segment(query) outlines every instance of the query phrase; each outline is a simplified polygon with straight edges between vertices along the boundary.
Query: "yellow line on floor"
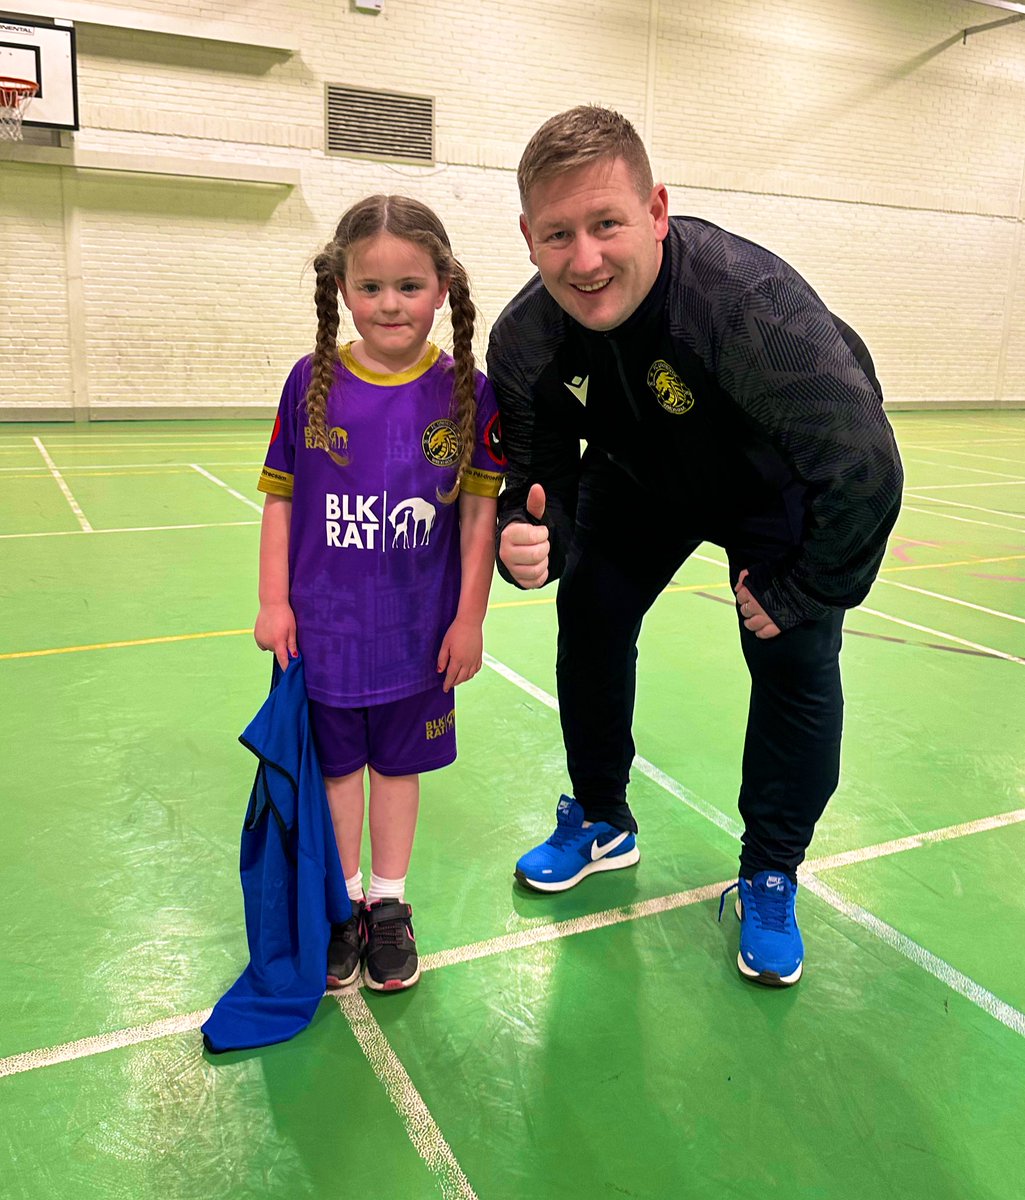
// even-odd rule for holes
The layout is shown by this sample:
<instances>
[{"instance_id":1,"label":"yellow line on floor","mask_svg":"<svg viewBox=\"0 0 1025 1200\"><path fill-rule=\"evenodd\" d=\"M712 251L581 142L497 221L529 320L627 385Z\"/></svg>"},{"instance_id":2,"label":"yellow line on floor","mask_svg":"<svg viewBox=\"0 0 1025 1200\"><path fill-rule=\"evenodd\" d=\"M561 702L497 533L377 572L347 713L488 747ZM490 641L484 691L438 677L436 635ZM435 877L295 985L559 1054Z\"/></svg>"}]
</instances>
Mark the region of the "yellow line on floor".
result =
<instances>
[{"instance_id":1,"label":"yellow line on floor","mask_svg":"<svg viewBox=\"0 0 1025 1200\"><path fill-rule=\"evenodd\" d=\"M236 636L253 633L250 628L237 630L215 631L200 633L167 636L45 649L20 652L0 653L0 660L6 660L120 648L170 643L193 640Z\"/></svg>"},{"instance_id":2,"label":"yellow line on floor","mask_svg":"<svg viewBox=\"0 0 1025 1200\"><path fill-rule=\"evenodd\" d=\"M252 629L246 628L233 630L217 631L108 642L16 652L0 653L0 661L18 659L149 645L155 645L194 640L245 635L251 635ZM489 605L489 609L506 608L529 605L554 604L555 596L527 600L498 602ZM686 592L728 586L722 583L667 587L664 592Z\"/></svg>"},{"instance_id":3,"label":"yellow line on floor","mask_svg":"<svg viewBox=\"0 0 1025 1200\"><path fill-rule=\"evenodd\" d=\"M538 605L555 604L555 595L514 601L505 601L493 602L488 605L489 610ZM707 583L691 585L674 585L665 588L662 594L681 592L699 591L727 587L728 583L722 581L714 583Z\"/></svg>"},{"instance_id":4,"label":"yellow line on floor","mask_svg":"<svg viewBox=\"0 0 1025 1200\"><path fill-rule=\"evenodd\" d=\"M883 567L880 574L900 571L937 569L950 567L967 566L1014 561L1025 559L1025 554L1017 554L994 557L988 557L937 563L910 564L898 566Z\"/></svg>"}]
</instances>

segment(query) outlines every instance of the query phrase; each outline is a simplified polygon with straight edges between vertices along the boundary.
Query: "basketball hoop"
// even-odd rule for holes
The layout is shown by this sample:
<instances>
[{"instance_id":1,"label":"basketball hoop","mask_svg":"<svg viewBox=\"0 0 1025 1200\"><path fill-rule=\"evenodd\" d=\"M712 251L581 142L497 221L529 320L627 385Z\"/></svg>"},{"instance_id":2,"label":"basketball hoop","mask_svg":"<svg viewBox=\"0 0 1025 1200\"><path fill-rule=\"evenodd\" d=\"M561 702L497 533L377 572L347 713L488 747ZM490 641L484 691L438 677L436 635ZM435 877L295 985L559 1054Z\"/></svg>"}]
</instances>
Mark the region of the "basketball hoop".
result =
<instances>
[{"instance_id":1,"label":"basketball hoop","mask_svg":"<svg viewBox=\"0 0 1025 1200\"><path fill-rule=\"evenodd\" d=\"M33 81L10 77L0 76L0 141L6 140L13 141L22 139L22 121L25 109L38 90L38 84Z\"/></svg>"}]
</instances>

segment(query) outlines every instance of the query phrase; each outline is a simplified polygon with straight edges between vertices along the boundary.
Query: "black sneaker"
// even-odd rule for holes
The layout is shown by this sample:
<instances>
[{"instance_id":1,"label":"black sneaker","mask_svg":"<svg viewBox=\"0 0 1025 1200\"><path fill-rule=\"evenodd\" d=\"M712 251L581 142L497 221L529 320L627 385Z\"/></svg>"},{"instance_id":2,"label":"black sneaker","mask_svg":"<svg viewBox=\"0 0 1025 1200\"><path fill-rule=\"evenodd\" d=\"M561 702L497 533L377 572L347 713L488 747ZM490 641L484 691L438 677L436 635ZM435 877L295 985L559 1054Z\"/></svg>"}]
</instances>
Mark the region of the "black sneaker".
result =
<instances>
[{"instance_id":1,"label":"black sneaker","mask_svg":"<svg viewBox=\"0 0 1025 1200\"><path fill-rule=\"evenodd\" d=\"M332 926L328 950L327 973L327 988L343 987L355 983L359 976L362 956L365 945L364 918L365 912L365 901L352 901L353 916L347 921Z\"/></svg>"},{"instance_id":2,"label":"black sneaker","mask_svg":"<svg viewBox=\"0 0 1025 1200\"><path fill-rule=\"evenodd\" d=\"M365 965L363 975L364 984L374 990L398 990L414 986L420 977L420 969L411 920L412 908L396 898L384 898L368 906L365 912Z\"/></svg>"}]
</instances>

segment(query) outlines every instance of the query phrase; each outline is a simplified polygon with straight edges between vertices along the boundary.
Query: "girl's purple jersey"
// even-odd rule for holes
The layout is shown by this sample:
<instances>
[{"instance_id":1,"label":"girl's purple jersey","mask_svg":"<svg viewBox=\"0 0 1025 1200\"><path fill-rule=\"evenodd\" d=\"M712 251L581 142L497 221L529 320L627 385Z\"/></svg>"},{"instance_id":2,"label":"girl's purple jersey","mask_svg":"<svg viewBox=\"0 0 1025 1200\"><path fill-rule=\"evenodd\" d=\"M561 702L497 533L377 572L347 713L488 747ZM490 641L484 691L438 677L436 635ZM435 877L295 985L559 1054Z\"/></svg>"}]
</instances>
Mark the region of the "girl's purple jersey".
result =
<instances>
[{"instance_id":1,"label":"girl's purple jersey","mask_svg":"<svg viewBox=\"0 0 1025 1200\"><path fill-rule=\"evenodd\" d=\"M329 450L312 449L304 401L311 373L311 357L298 361L286 381L258 490L292 499L289 547L290 595L310 698L334 706L357 707L404 698L436 685L440 644L457 611L461 575L458 503L444 505L437 497L453 485L462 442L452 411L453 366L451 357L432 345L420 363L403 374L376 374L359 365L345 346L325 411ZM462 492L497 498L505 468L495 398L488 382L478 371L476 439L470 467L462 474Z\"/></svg>"}]
</instances>

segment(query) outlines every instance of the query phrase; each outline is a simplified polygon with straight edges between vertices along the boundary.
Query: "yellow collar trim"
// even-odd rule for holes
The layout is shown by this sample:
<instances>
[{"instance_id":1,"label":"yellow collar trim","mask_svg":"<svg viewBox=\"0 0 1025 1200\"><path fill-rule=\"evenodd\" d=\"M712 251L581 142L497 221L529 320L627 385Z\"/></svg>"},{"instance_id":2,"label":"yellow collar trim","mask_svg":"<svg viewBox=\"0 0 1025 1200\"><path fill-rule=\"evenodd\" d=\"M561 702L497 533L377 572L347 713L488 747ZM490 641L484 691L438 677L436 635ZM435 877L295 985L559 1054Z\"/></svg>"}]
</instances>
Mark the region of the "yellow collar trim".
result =
<instances>
[{"instance_id":1,"label":"yellow collar trim","mask_svg":"<svg viewBox=\"0 0 1025 1200\"><path fill-rule=\"evenodd\" d=\"M412 367L400 373L383 373L373 371L358 362L352 353L352 342L338 347L342 364L354 375L363 381L380 386L394 386L414 381L428 371L437 361L441 353L440 347L428 342L426 354Z\"/></svg>"}]
</instances>

